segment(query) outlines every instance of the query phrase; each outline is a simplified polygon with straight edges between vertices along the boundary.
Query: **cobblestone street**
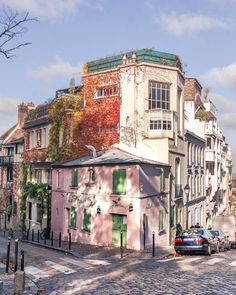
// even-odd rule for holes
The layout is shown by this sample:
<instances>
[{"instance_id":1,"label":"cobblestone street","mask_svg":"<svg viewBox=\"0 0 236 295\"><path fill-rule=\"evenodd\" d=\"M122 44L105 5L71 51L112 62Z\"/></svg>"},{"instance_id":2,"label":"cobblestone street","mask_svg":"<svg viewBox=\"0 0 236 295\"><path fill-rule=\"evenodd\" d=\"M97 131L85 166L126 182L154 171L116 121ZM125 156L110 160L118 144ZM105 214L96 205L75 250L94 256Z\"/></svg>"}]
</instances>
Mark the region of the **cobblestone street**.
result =
<instances>
[{"instance_id":1,"label":"cobblestone street","mask_svg":"<svg viewBox=\"0 0 236 295\"><path fill-rule=\"evenodd\" d=\"M88 255L77 257L63 253L23 243L20 243L20 247L25 249L25 270L28 282L40 289L44 289L45 293L50 295L65 294L151 294L236 294L236 250L229 251L207 256L200 255L162 258L160 256L152 258L150 254L134 255L128 255L121 259L118 257L106 258ZM5 246L2 238L0 247L1 263L4 259ZM7 294L13 294L9 287ZM13 278L12 275L7 275L9 280ZM2 267L1 272L5 271Z\"/></svg>"}]
</instances>

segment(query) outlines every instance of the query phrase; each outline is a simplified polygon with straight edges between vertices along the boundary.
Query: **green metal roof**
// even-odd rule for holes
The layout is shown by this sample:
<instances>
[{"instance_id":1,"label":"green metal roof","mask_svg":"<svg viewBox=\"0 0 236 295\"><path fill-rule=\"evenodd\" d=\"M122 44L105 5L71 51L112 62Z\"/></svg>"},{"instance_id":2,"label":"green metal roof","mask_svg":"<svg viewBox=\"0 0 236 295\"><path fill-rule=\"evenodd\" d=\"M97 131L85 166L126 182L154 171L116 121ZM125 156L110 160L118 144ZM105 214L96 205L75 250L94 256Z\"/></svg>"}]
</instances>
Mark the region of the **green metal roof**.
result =
<instances>
[{"instance_id":1,"label":"green metal roof","mask_svg":"<svg viewBox=\"0 0 236 295\"><path fill-rule=\"evenodd\" d=\"M122 64L122 59L125 53L127 55L130 60L132 53L132 52L136 52L136 58L137 62L145 62L155 64L160 64L169 66L174 67L178 67L182 71L182 67L180 59L176 55L157 51L150 49L142 49L140 50L132 51L117 55L115 55L108 57L89 62L87 63L88 67L88 73L100 72L106 70L113 69Z\"/></svg>"}]
</instances>

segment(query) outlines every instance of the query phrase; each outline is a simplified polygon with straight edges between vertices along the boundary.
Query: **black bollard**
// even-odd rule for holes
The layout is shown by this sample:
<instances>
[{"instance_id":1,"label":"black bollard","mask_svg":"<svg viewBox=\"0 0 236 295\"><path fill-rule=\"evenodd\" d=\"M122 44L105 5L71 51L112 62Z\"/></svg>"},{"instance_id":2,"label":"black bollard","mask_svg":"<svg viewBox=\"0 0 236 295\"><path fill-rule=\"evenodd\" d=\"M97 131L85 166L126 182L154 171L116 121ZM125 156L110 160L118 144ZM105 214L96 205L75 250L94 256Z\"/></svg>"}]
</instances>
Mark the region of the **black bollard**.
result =
<instances>
[{"instance_id":1,"label":"black bollard","mask_svg":"<svg viewBox=\"0 0 236 295\"><path fill-rule=\"evenodd\" d=\"M152 254L153 258L155 255L155 233L153 230L153 241Z\"/></svg>"},{"instance_id":2,"label":"black bollard","mask_svg":"<svg viewBox=\"0 0 236 295\"><path fill-rule=\"evenodd\" d=\"M69 233L69 250L71 250L71 233Z\"/></svg>"},{"instance_id":3,"label":"black bollard","mask_svg":"<svg viewBox=\"0 0 236 295\"><path fill-rule=\"evenodd\" d=\"M21 271L24 271L24 250L21 250Z\"/></svg>"},{"instance_id":4,"label":"black bollard","mask_svg":"<svg viewBox=\"0 0 236 295\"><path fill-rule=\"evenodd\" d=\"M8 237L8 243L7 250L6 265L6 273L8 273L9 269L9 265L10 255L10 251L11 239L12 238Z\"/></svg>"},{"instance_id":5,"label":"black bollard","mask_svg":"<svg viewBox=\"0 0 236 295\"><path fill-rule=\"evenodd\" d=\"M32 240L34 243L34 229L32 229Z\"/></svg>"},{"instance_id":6,"label":"black bollard","mask_svg":"<svg viewBox=\"0 0 236 295\"><path fill-rule=\"evenodd\" d=\"M44 239L44 243L46 246L47 235L46 237L46 233L45 231Z\"/></svg>"},{"instance_id":7,"label":"black bollard","mask_svg":"<svg viewBox=\"0 0 236 295\"><path fill-rule=\"evenodd\" d=\"M121 231L120 236L120 253L122 259L123 257L123 234Z\"/></svg>"},{"instance_id":8,"label":"black bollard","mask_svg":"<svg viewBox=\"0 0 236 295\"><path fill-rule=\"evenodd\" d=\"M53 230L51 233L51 245L52 247L54 242L53 237Z\"/></svg>"},{"instance_id":9,"label":"black bollard","mask_svg":"<svg viewBox=\"0 0 236 295\"><path fill-rule=\"evenodd\" d=\"M29 240L29 229L27 229L26 239Z\"/></svg>"},{"instance_id":10,"label":"black bollard","mask_svg":"<svg viewBox=\"0 0 236 295\"><path fill-rule=\"evenodd\" d=\"M61 248L61 232L59 232L59 248Z\"/></svg>"},{"instance_id":11,"label":"black bollard","mask_svg":"<svg viewBox=\"0 0 236 295\"><path fill-rule=\"evenodd\" d=\"M16 239L15 242L15 255L14 268L14 272L16 272L18 268L18 239Z\"/></svg>"}]
</instances>

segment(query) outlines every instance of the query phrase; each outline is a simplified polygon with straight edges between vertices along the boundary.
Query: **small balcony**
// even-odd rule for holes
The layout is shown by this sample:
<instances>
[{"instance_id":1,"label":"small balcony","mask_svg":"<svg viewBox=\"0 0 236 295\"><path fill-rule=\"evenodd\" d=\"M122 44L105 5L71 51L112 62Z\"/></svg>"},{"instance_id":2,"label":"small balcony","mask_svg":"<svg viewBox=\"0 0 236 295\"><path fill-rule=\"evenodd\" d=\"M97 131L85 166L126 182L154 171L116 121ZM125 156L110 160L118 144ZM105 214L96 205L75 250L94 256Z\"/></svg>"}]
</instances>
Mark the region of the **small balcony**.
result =
<instances>
[{"instance_id":1,"label":"small balcony","mask_svg":"<svg viewBox=\"0 0 236 295\"><path fill-rule=\"evenodd\" d=\"M13 165L13 155L9 156L0 156L0 167L12 167Z\"/></svg>"}]
</instances>

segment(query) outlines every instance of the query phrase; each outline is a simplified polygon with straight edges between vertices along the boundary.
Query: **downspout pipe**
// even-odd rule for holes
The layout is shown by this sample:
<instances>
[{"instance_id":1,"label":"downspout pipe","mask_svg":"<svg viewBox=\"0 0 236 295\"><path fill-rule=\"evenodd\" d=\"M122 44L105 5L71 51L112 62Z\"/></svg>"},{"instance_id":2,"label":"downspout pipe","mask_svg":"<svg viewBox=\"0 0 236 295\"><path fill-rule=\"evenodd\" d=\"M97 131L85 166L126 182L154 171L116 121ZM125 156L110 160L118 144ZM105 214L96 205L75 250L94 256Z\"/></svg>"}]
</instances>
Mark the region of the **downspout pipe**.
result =
<instances>
[{"instance_id":1,"label":"downspout pipe","mask_svg":"<svg viewBox=\"0 0 236 295\"><path fill-rule=\"evenodd\" d=\"M96 158L97 156L96 150L94 146L90 145L85 145L86 148L91 151L91 152L93 156L93 158Z\"/></svg>"}]
</instances>

